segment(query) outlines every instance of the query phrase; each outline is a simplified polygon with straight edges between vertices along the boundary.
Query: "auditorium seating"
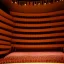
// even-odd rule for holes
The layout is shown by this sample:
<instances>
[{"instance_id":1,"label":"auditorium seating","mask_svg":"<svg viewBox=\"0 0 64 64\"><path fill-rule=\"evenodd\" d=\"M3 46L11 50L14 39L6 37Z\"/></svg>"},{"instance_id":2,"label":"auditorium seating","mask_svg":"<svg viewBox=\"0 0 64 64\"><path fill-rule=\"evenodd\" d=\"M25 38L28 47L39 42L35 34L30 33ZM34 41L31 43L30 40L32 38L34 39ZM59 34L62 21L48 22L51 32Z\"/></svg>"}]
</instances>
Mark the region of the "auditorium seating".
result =
<instances>
[{"instance_id":1,"label":"auditorium seating","mask_svg":"<svg viewBox=\"0 0 64 64\"><path fill-rule=\"evenodd\" d=\"M6 56L5 55L10 53L11 51L11 44L12 40L11 42L12 38L12 34L13 29L12 25L13 27L13 22L10 20L12 20L12 16L11 16L3 11L3 10L0 9L0 57Z\"/></svg>"},{"instance_id":2,"label":"auditorium seating","mask_svg":"<svg viewBox=\"0 0 64 64\"><path fill-rule=\"evenodd\" d=\"M14 45L13 45L15 48L23 50L24 48L24 50L27 49L31 50L35 49L33 50L40 49L38 50L42 49L41 50L47 49L47 50L52 48L52 49L56 48L60 48L64 47L63 43L64 41L64 18L63 13L64 15L64 10L62 10L60 11L52 12L39 14L38 12L38 14L22 13L14 12L10 12L11 15L14 16L14 21L15 19L14 23L15 21L14 32L15 32L13 41L14 43Z\"/></svg>"},{"instance_id":3,"label":"auditorium seating","mask_svg":"<svg viewBox=\"0 0 64 64\"><path fill-rule=\"evenodd\" d=\"M60 63L64 62L64 55L63 51L64 45L64 10L57 11L46 13L24 13L14 12L10 11L10 14L5 13L4 11L0 9L0 56L4 54L6 54L4 58L0 59L1 63L10 62L60 62ZM31 59L28 59L29 58ZM15 60L12 60L13 59Z\"/></svg>"}]
</instances>

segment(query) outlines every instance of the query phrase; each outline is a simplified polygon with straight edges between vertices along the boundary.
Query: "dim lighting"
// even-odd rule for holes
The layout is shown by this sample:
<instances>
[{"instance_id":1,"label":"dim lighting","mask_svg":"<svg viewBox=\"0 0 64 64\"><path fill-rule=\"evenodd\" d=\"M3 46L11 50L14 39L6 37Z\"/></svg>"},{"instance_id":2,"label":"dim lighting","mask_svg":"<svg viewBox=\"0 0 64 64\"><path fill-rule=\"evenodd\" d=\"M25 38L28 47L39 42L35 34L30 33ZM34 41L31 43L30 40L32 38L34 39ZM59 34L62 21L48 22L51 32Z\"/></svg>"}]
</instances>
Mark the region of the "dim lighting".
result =
<instances>
[{"instance_id":1,"label":"dim lighting","mask_svg":"<svg viewBox=\"0 0 64 64\"><path fill-rule=\"evenodd\" d=\"M60 0L60 1L64 1L64 0Z\"/></svg>"},{"instance_id":2,"label":"dim lighting","mask_svg":"<svg viewBox=\"0 0 64 64\"><path fill-rule=\"evenodd\" d=\"M13 3L13 2L14 1L10 2Z\"/></svg>"},{"instance_id":3,"label":"dim lighting","mask_svg":"<svg viewBox=\"0 0 64 64\"><path fill-rule=\"evenodd\" d=\"M40 3L37 4L40 5Z\"/></svg>"},{"instance_id":4,"label":"dim lighting","mask_svg":"<svg viewBox=\"0 0 64 64\"><path fill-rule=\"evenodd\" d=\"M46 5L46 3L43 4Z\"/></svg>"},{"instance_id":5,"label":"dim lighting","mask_svg":"<svg viewBox=\"0 0 64 64\"><path fill-rule=\"evenodd\" d=\"M34 5L36 5L35 3Z\"/></svg>"},{"instance_id":6,"label":"dim lighting","mask_svg":"<svg viewBox=\"0 0 64 64\"><path fill-rule=\"evenodd\" d=\"M49 4L51 4L50 1Z\"/></svg>"},{"instance_id":7,"label":"dim lighting","mask_svg":"<svg viewBox=\"0 0 64 64\"><path fill-rule=\"evenodd\" d=\"M17 4L17 2L14 3Z\"/></svg>"},{"instance_id":8,"label":"dim lighting","mask_svg":"<svg viewBox=\"0 0 64 64\"><path fill-rule=\"evenodd\" d=\"M25 4L24 4L25 6L27 5Z\"/></svg>"},{"instance_id":9,"label":"dim lighting","mask_svg":"<svg viewBox=\"0 0 64 64\"><path fill-rule=\"evenodd\" d=\"M57 0L57 2L58 2L58 1Z\"/></svg>"},{"instance_id":10,"label":"dim lighting","mask_svg":"<svg viewBox=\"0 0 64 64\"><path fill-rule=\"evenodd\" d=\"M64 1L64 0L61 0L63 1Z\"/></svg>"}]
</instances>

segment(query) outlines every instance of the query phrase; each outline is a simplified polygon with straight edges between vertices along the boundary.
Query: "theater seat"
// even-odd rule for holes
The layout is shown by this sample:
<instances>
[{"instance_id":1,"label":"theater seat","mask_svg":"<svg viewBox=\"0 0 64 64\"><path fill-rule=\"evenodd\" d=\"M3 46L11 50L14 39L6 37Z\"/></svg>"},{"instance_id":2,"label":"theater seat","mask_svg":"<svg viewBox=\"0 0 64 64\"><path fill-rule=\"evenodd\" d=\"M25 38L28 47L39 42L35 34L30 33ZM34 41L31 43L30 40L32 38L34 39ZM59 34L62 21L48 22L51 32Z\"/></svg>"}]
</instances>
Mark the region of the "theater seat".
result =
<instances>
[{"instance_id":1,"label":"theater seat","mask_svg":"<svg viewBox=\"0 0 64 64\"><path fill-rule=\"evenodd\" d=\"M0 61L6 63L11 63L9 62L14 63L22 63L35 62L43 62L46 63L44 62L50 63L48 62L52 63L50 62L54 63L52 62L59 63L63 63L64 61L63 62L64 58L64 53L60 52L15 52L11 53L8 55L2 60Z\"/></svg>"},{"instance_id":2,"label":"theater seat","mask_svg":"<svg viewBox=\"0 0 64 64\"><path fill-rule=\"evenodd\" d=\"M46 13L25 13L13 12L11 11L10 13L13 17L14 15L14 20L15 24L14 29L14 35L13 33L14 38L12 39L14 43L12 43L13 48L14 46L15 51L22 51L20 50L25 51L46 51L44 50L49 51L54 51L55 50L56 51L60 51L64 46L63 41L64 43L64 17L63 13L64 15L64 10L59 10L61 11L57 11Z\"/></svg>"},{"instance_id":3,"label":"theater seat","mask_svg":"<svg viewBox=\"0 0 64 64\"><path fill-rule=\"evenodd\" d=\"M64 63L64 55L63 51L64 45L64 10L57 11L46 13L35 13L37 14L33 13L24 13L14 12L10 11L10 14L5 13L3 10L0 10L0 56L2 55L5 54L4 58L2 58L0 57L1 58L0 61L0 63L12 63L10 62L14 63L15 61L15 63L19 62L23 63L21 62L50 62L54 63L55 62L60 63Z\"/></svg>"},{"instance_id":4,"label":"theater seat","mask_svg":"<svg viewBox=\"0 0 64 64\"><path fill-rule=\"evenodd\" d=\"M12 25L12 24L11 20L7 19L7 17L12 17L6 13L2 10L0 8L0 58L2 58L11 52L11 47L12 49L11 45L11 41L12 37L11 39L12 33L13 32L9 32L12 31L13 27L9 26L8 24ZM8 29L9 31L7 31Z\"/></svg>"}]
</instances>

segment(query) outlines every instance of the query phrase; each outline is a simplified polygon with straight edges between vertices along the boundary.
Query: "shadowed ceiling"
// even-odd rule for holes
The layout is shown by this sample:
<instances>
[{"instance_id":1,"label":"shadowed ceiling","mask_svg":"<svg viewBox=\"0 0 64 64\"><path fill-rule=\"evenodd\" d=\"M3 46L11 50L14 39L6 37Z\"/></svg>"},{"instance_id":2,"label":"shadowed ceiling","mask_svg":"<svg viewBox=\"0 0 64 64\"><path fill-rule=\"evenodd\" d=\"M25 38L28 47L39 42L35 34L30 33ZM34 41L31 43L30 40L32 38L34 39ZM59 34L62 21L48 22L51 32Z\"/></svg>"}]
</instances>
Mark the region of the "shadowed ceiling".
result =
<instances>
[{"instance_id":1,"label":"shadowed ceiling","mask_svg":"<svg viewBox=\"0 0 64 64\"><path fill-rule=\"evenodd\" d=\"M51 4L51 0L42 0L43 2L44 3L40 3L40 5L37 4L37 0L36 2L33 2L36 0L32 0L34 1L31 0L27 1L29 0L24 0L26 1L22 0L0 0L4 3L2 4L6 4L4 5L7 6L10 11L18 12L22 12L25 13L23 12L30 13L38 12L36 13L40 12L38 13L43 12L50 12L59 10L63 10L64 8L64 0L55 0L56 1L52 3ZM23 4L22 6L21 4L22 2L21 1L24 1ZM45 2L46 1L50 1L50 5L49 2ZM29 1L32 1L31 2L30 3L29 5ZM19 4L18 1L19 1L21 2ZM41 2L41 0L39 1ZM52 0L53 2L54 0ZM14 1L14 2L13 3L13 1Z\"/></svg>"}]
</instances>

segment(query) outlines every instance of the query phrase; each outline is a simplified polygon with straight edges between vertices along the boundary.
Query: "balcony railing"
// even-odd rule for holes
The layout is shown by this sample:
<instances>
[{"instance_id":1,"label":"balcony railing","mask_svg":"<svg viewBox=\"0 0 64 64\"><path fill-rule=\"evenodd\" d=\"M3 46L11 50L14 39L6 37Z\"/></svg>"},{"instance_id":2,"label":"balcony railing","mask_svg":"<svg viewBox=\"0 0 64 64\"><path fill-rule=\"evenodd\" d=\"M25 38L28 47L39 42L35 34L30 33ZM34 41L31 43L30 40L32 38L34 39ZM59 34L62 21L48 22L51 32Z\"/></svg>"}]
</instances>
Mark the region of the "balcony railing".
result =
<instances>
[{"instance_id":1,"label":"balcony railing","mask_svg":"<svg viewBox=\"0 0 64 64\"><path fill-rule=\"evenodd\" d=\"M16 4L25 5L26 6L28 2L28 4L29 6L31 2L33 5L43 5L50 4L56 2L64 1L64 0L25 0L27 1L23 0L21 1L19 0L12 0L11 4L12 3Z\"/></svg>"}]
</instances>

